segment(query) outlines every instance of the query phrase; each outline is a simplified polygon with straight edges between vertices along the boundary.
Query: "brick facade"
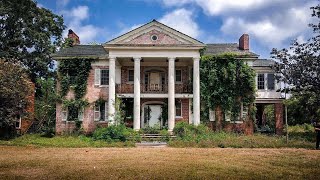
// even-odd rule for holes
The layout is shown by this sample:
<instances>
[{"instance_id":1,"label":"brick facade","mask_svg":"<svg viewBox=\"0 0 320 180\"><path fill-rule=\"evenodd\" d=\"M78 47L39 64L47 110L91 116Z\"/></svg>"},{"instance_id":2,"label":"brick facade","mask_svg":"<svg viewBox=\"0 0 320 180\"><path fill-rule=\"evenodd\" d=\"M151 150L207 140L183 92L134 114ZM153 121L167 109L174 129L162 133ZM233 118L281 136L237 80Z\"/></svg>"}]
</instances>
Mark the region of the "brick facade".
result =
<instances>
[{"instance_id":1,"label":"brick facade","mask_svg":"<svg viewBox=\"0 0 320 180\"><path fill-rule=\"evenodd\" d=\"M278 135L282 135L283 133L283 104L281 103L278 103L274 104L274 110L275 116L274 114L275 119L276 133Z\"/></svg>"}]
</instances>

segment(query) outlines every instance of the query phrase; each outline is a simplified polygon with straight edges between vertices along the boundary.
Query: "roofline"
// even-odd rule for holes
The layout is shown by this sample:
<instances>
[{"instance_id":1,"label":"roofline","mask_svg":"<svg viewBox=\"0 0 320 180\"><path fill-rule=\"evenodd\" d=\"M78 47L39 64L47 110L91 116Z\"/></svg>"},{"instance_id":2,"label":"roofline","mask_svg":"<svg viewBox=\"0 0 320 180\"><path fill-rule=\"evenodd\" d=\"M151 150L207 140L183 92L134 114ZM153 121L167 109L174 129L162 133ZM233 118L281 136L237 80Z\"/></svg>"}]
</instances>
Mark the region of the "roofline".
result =
<instances>
[{"instance_id":1,"label":"roofline","mask_svg":"<svg viewBox=\"0 0 320 180\"><path fill-rule=\"evenodd\" d=\"M153 20L136 28L123 34L108 41L104 43L102 43L103 46L108 45L108 43L116 39L124 36L142 27L152 23L155 22L160 24L179 33L180 33L198 42L205 45L206 44L188 35L170 27L154 19Z\"/></svg>"}]
</instances>

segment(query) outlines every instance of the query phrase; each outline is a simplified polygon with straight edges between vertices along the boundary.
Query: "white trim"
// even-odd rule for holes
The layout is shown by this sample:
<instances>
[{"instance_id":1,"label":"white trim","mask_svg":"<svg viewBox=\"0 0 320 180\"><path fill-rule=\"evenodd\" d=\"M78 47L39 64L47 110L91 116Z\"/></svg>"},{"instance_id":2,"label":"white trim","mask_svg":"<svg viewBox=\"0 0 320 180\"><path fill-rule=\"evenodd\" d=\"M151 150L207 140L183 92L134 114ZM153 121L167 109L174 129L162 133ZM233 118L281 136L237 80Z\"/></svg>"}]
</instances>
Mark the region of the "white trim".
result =
<instances>
[{"instance_id":1,"label":"white trim","mask_svg":"<svg viewBox=\"0 0 320 180\"><path fill-rule=\"evenodd\" d=\"M178 114L176 112L177 108L176 104L178 103L175 103L175 118L179 118L177 119L183 118L182 113L183 112L182 109L182 104L181 99L175 101L179 103L180 103L180 110L181 116L177 116L176 114Z\"/></svg>"},{"instance_id":2,"label":"white trim","mask_svg":"<svg viewBox=\"0 0 320 180\"><path fill-rule=\"evenodd\" d=\"M142 108L141 112L142 110L140 120L141 124L140 124L142 129L143 127L144 129L144 107L145 105L154 104L164 105L165 103L161 101L149 101L142 103L141 108Z\"/></svg>"},{"instance_id":3,"label":"white trim","mask_svg":"<svg viewBox=\"0 0 320 180\"><path fill-rule=\"evenodd\" d=\"M101 111L100 110L100 106L96 106L96 105L92 108L94 108L94 121L100 121ZM100 116L96 117L96 113L100 114L98 115ZM97 110L98 107L99 110Z\"/></svg>"},{"instance_id":4,"label":"white trim","mask_svg":"<svg viewBox=\"0 0 320 180\"><path fill-rule=\"evenodd\" d=\"M15 123L15 126L16 129L21 129L22 119L23 118L19 117L19 120L16 121L16 123L19 122L19 126L17 127Z\"/></svg>"},{"instance_id":5,"label":"white trim","mask_svg":"<svg viewBox=\"0 0 320 180\"><path fill-rule=\"evenodd\" d=\"M182 84L183 80L182 82L182 69L178 68L176 70L175 68L175 84ZM180 81L177 81L176 78L177 74L176 73L178 71L180 71L180 79L181 77Z\"/></svg>"},{"instance_id":6,"label":"white trim","mask_svg":"<svg viewBox=\"0 0 320 180\"><path fill-rule=\"evenodd\" d=\"M68 117L68 109L66 108L67 109L62 109L61 113L61 117L62 121L67 121ZM64 114L65 112L65 116Z\"/></svg>"},{"instance_id":7,"label":"white trim","mask_svg":"<svg viewBox=\"0 0 320 180\"><path fill-rule=\"evenodd\" d=\"M82 106L82 108L78 110L78 119L79 121L83 121L84 117L84 114L85 110Z\"/></svg>"}]
</instances>

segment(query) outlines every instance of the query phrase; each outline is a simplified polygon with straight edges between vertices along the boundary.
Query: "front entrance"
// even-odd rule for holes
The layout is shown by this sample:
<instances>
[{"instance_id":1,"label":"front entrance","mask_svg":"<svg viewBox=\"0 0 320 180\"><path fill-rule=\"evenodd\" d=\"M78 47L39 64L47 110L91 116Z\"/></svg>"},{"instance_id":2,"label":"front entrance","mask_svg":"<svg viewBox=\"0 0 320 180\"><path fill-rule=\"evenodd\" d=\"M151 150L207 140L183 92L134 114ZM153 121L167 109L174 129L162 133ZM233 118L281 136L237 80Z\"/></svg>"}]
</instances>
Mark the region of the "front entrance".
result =
<instances>
[{"instance_id":1,"label":"front entrance","mask_svg":"<svg viewBox=\"0 0 320 180\"><path fill-rule=\"evenodd\" d=\"M153 127L159 127L160 129L161 121L162 105L145 105L144 108L144 126Z\"/></svg>"}]
</instances>

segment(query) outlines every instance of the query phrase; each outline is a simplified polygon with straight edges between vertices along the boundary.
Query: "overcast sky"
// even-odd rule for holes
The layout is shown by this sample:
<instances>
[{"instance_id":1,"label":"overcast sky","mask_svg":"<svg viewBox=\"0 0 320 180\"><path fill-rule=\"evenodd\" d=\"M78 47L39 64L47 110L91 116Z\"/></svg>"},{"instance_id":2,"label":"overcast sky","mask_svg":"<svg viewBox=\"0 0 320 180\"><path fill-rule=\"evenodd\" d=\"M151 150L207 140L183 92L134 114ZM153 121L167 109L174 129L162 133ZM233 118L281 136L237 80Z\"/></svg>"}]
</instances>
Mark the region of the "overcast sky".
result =
<instances>
[{"instance_id":1,"label":"overcast sky","mask_svg":"<svg viewBox=\"0 0 320 180\"><path fill-rule=\"evenodd\" d=\"M125 0L52 0L37 0L39 6L51 9L55 14L63 15L66 27L65 36L69 28L75 31L79 36L82 44L94 42L99 43L103 43L139 26L149 22L153 19L155 19L165 24L205 43L235 43L243 33L248 33L250 37L250 50L261 55L260 58L269 58L271 49L288 47L294 38L302 42L310 37L312 32L308 25L312 20L310 7L315 5L320 2L317 0Z\"/></svg>"}]
</instances>

